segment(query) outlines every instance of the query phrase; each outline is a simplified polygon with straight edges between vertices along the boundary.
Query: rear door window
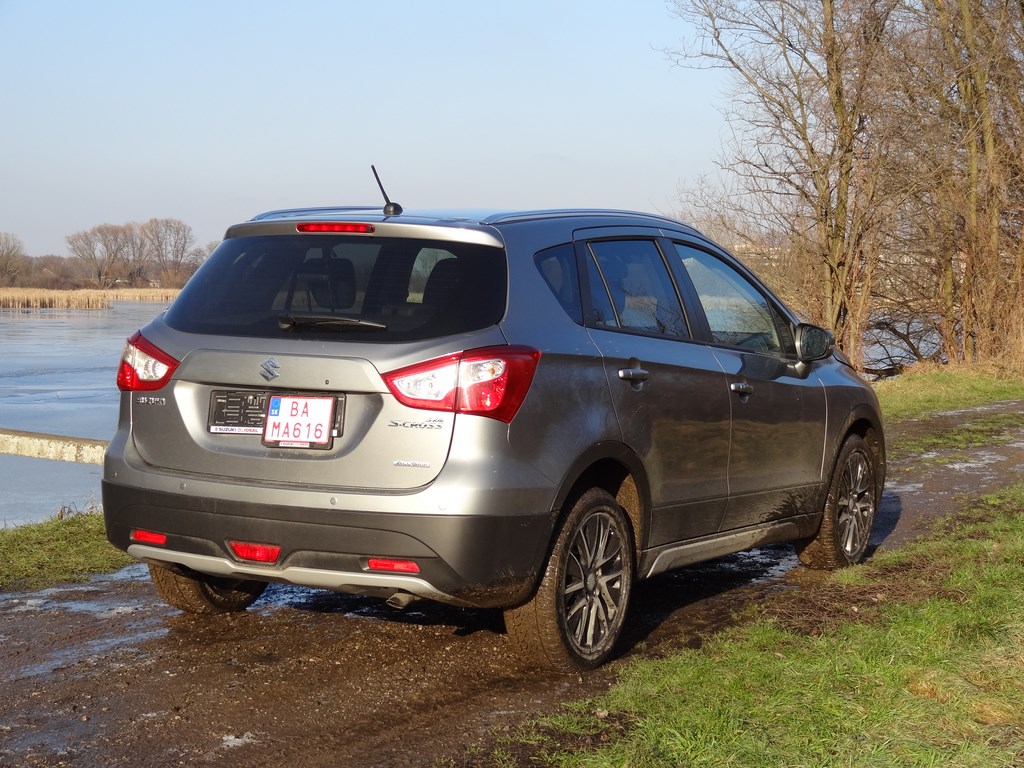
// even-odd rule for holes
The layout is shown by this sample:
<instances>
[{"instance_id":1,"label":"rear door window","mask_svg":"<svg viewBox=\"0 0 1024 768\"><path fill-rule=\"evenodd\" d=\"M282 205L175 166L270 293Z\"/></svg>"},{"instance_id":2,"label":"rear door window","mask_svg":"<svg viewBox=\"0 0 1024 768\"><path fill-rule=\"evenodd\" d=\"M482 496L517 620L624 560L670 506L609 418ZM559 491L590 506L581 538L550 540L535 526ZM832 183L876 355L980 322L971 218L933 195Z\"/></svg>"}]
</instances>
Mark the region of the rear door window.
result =
<instances>
[{"instance_id":1,"label":"rear door window","mask_svg":"<svg viewBox=\"0 0 1024 768\"><path fill-rule=\"evenodd\" d=\"M226 239L186 286L165 317L170 326L187 332L247 336L299 335L310 338L341 338L352 341L412 341L477 330L496 324L504 316L507 274L503 249L471 244L404 239L297 235Z\"/></svg>"},{"instance_id":2,"label":"rear door window","mask_svg":"<svg viewBox=\"0 0 1024 768\"><path fill-rule=\"evenodd\" d=\"M685 316L673 282L657 245L652 240L640 239L593 241L588 244L588 280L591 302L591 323L597 326L682 338L689 338Z\"/></svg>"}]
</instances>

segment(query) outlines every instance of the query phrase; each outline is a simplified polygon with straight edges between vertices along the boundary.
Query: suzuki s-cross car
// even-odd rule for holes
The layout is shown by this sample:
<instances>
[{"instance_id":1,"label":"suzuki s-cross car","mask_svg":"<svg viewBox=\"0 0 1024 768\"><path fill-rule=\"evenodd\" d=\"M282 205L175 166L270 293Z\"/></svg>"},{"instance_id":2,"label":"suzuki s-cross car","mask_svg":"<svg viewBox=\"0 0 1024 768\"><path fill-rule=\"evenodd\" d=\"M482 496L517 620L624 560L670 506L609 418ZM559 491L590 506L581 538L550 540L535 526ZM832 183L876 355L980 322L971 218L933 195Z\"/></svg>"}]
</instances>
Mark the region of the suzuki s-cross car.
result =
<instances>
[{"instance_id":1,"label":"suzuki s-cross car","mask_svg":"<svg viewBox=\"0 0 1024 768\"><path fill-rule=\"evenodd\" d=\"M594 210L505 212L394 212L369 207L275 211L234 226L168 309L127 341L117 380L122 393L118 430L105 457L103 504L109 541L149 565L154 585L169 603L188 612L244 611L271 581L377 596L400 608L415 598L504 611L508 636L519 652L542 666L565 669L593 668L614 653L635 582L676 567L769 543L793 540L804 564L835 569L864 557L887 466L878 400L819 327L802 323L741 263L696 231L673 220L645 214Z\"/></svg>"}]
</instances>

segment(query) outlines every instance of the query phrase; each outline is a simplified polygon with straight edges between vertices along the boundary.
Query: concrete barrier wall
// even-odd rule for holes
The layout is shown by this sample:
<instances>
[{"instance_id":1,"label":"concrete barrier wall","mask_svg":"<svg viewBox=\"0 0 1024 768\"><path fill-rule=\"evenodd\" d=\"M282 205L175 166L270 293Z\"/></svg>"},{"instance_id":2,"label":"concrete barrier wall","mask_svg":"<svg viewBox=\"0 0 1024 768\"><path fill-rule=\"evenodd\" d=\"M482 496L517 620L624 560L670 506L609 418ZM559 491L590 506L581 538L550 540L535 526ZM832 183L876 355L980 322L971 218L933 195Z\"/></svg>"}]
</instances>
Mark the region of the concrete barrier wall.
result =
<instances>
[{"instance_id":1,"label":"concrete barrier wall","mask_svg":"<svg viewBox=\"0 0 1024 768\"><path fill-rule=\"evenodd\" d=\"M60 436L14 430L0 429L0 453L55 460L91 464L102 464L104 452L107 446L107 441L84 438Z\"/></svg>"}]
</instances>

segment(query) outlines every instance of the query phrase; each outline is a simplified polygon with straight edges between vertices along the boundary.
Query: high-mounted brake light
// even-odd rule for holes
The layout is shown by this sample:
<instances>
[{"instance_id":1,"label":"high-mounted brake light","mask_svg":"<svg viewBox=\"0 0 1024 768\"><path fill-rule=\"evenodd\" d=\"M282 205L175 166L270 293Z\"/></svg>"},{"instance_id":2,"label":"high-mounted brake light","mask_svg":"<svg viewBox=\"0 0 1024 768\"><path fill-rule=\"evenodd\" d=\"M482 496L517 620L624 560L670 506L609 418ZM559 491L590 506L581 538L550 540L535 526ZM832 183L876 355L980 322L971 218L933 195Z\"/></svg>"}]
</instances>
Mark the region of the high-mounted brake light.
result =
<instances>
[{"instance_id":1,"label":"high-mounted brake light","mask_svg":"<svg viewBox=\"0 0 1024 768\"><path fill-rule=\"evenodd\" d=\"M272 564L276 563L281 551L281 547L277 545L255 543L234 541L229 541L228 544L232 551L239 559L263 563Z\"/></svg>"},{"instance_id":2,"label":"high-mounted brake light","mask_svg":"<svg viewBox=\"0 0 1024 768\"><path fill-rule=\"evenodd\" d=\"M296 225L297 232L314 233L324 232L331 233L352 233L367 234L376 232L374 224L360 223L328 222L303 222Z\"/></svg>"},{"instance_id":3,"label":"high-mounted brake light","mask_svg":"<svg viewBox=\"0 0 1024 768\"><path fill-rule=\"evenodd\" d=\"M487 416L508 423L513 419L525 398L533 379L541 354L539 350L523 346L497 346L467 351L413 365L384 374L383 378L390 391L403 404L413 408Z\"/></svg>"},{"instance_id":4,"label":"high-mounted brake light","mask_svg":"<svg viewBox=\"0 0 1024 768\"><path fill-rule=\"evenodd\" d=\"M126 341L117 376L117 388L122 391L150 391L162 388L173 374L180 362L161 350L146 339L138 331Z\"/></svg>"}]
</instances>

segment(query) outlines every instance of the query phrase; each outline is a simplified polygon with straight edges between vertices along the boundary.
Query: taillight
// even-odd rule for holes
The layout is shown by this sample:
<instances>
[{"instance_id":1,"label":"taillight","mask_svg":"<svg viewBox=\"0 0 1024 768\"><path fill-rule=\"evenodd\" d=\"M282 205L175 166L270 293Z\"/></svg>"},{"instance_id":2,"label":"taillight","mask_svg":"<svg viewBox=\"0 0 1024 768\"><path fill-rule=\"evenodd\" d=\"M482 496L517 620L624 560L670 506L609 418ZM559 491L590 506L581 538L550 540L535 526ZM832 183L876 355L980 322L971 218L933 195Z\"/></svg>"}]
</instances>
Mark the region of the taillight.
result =
<instances>
[{"instance_id":1,"label":"taillight","mask_svg":"<svg viewBox=\"0 0 1024 768\"><path fill-rule=\"evenodd\" d=\"M165 385L178 365L178 361L152 344L137 331L126 342L117 376L117 388L122 391L147 391L159 389Z\"/></svg>"},{"instance_id":2,"label":"taillight","mask_svg":"<svg viewBox=\"0 0 1024 768\"><path fill-rule=\"evenodd\" d=\"M393 395L403 404L413 408L443 411L487 416L508 423L513 419L525 398L531 384L541 353L535 349L523 346L497 346L467 351L413 365L384 374L383 378Z\"/></svg>"}]
</instances>

